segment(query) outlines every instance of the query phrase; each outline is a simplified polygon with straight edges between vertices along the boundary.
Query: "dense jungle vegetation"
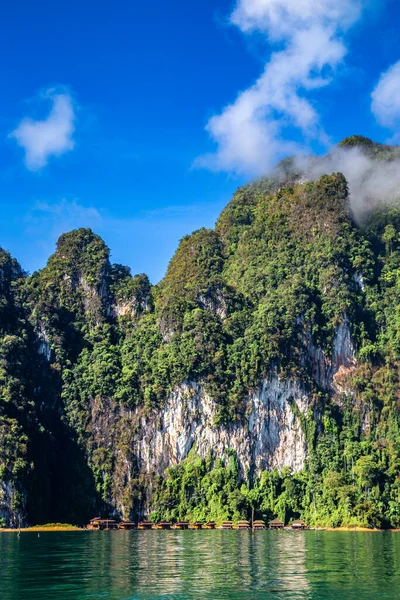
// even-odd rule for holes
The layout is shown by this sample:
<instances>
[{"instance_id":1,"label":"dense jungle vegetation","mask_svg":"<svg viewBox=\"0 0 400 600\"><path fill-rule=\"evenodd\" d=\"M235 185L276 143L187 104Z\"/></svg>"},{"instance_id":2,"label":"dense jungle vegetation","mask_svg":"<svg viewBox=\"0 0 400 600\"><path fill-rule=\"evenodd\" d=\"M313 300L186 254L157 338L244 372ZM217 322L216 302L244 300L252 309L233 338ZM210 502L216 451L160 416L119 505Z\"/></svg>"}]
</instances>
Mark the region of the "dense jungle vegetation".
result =
<instances>
[{"instance_id":1,"label":"dense jungle vegetation","mask_svg":"<svg viewBox=\"0 0 400 600\"><path fill-rule=\"evenodd\" d=\"M153 287L145 274L133 276L127 267L110 263L107 245L90 229L79 229L61 236L45 268L29 276L4 249L0 253L0 523L65 521L83 523L97 511L134 518L151 511L154 518L227 519L254 516L266 519L277 516L286 522L302 516L310 525L400 527L400 209L393 204L368 214L360 226L352 218L347 183L342 174L324 175L318 180L301 184L287 161L285 178L260 179L238 190L220 216L214 230L202 229L182 239L163 280ZM227 448L225 457L199 456L195 445L185 460L160 475L143 472L133 449L142 416L158 413L173 387L185 381L199 382L216 404L216 429L246 418L243 401L272 371L283 378L300 380L309 393L309 415L298 415L308 443L308 458L303 470L294 474L288 470L244 473L234 451ZM340 385L326 387L316 378L311 347L331 356L338 327L348 321L355 349L355 363L343 370ZM393 160L396 150L355 136L342 142L342 147L358 145L377 160ZM92 420L95 407L102 406L109 433L108 444L100 443ZM121 454L129 465L129 478L116 473L116 456ZM125 415L138 414L135 427Z\"/></svg>"}]
</instances>

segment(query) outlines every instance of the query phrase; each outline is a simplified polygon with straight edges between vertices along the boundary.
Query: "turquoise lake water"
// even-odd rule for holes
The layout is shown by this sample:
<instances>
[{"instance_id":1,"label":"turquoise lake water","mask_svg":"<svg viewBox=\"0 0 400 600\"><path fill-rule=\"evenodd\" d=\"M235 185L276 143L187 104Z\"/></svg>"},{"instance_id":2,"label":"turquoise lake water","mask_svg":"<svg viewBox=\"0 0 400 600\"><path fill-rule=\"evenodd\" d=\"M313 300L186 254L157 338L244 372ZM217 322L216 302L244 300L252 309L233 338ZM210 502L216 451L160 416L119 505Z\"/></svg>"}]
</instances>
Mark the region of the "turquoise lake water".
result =
<instances>
[{"instance_id":1,"label":"turquoise lake water","mask_svg":"<svg viewBox=\"0 0 400 600\"><path fill-rule=\"evenodd\" d=\"M357 600L400 599L400 534L384 533L259 531L254 533L246 531L160 531L106 531L102 532L67 532L21 533L20 537L13 533L0 533L0 600L95 599L131 600L135 599L169 600L200 599L259 600L264 599Z\"/></svg>"}]
</instances>

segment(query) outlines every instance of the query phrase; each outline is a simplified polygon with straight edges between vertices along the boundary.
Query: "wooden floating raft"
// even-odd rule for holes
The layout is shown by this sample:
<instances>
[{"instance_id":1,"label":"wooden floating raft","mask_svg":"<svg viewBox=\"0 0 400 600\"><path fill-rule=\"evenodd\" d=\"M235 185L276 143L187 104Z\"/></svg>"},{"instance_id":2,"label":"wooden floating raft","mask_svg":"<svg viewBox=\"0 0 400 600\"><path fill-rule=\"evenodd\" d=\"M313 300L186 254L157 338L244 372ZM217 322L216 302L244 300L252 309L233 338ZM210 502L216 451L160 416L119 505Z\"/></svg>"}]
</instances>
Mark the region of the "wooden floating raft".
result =
<instances>
[{"instance_id":1,"label":"wooden floating raft","mask_svg":"<svg viewBox=\"0 0 400 600\"><path fill-rule=\"evenodd\" d=\"M144 522L139 522L138 527L139 530L149 530L153 529L154 523L150 521L142 521Z\"/></svg>"},{"instance_id":2,"label":"wooden floating raft","mask_svg":"<svg viewBox=\"0 0 400 600\"><path fill-rule=\"evenodd\" d=\"M118 529L123 530L131 530L136 529L136 524L132 522L123 521L118 524Z\"/></svg>"},{"instance_id":3,"label":"wooden floating raft","mask_svg":"<svg viewBox=\"0 0 400 600\"><path fill-rule=\"evenodd\" d=\"M278 519L275 519L269 522L269 528L272 529L278 530L279 529L283 529L284 527L284 523Z\"/></svg>"},{"instance_id":4,"label":"wooden floating raft","mask_svg":"<svg viewBox=\"0 0 400 600\"><path fill-rule=\"evenodd\" d=\"M114 530L118 529L118 525L115 520L107 519L102 519L98 517L96 517L90 521L89 526L88 524L88 529L95 530Z\"/></svg>"},{"instance_id":5,"label":"wooden floating raft","mask_svg":"<svg viewBox=\"0 0 400 600\"><path fill-rule=\"evenodd\" d=\"M238 530L248 530L250 529L250 525L249 521L243 520L239 520L236 526L237 531Z\"/></svg>"},{"instance_id":6,"label":"wooden floating raft","mask_svg":"<svg viewBox=\"0 0 400 600\"><path fill-rule=\"evenodd\" d=\"M87 527L88 529L92 530L96 530L100 528L100 522L102 521L101 517L96 517L92 519L91 519Z\"/></svg>"},{"instance_id":7,"label":"wooden floating raft","mask_svg":"<svg viewBox=\"0 0 400 600\"><path fill-rule=\"evenodd\" d=\"M188 522L177 522L174 527L178 530L188 530L189 528L190 523Z\"/></svg>"},{"instance_id":8,"label":"wooden floating raft","mask_svg":"<svg viewBox=\"0 0 400 600\"><path fill-rule=\"evenodd\" d=\"M172 526L172 523L170 522L162 522L164 521L157 523L156 528L159 530L171 530Z\"/></svg>"},{"instance_id":9,"label":"wooden floating raft","mask_svg":"<svg viewBox=\"0 0 400 600\"><path fill-rule=\"evenodd\" d=\"M310 528L304 523L305 522L300 520L296 520L292 522L291 528L294 530L306 530Z\"/></svg>"},{"instance_id":10,"label":"wooden floating raft","mask_svg":"<svg viewBox=\"0 0 400 600\"><path fill-rule=\"evenodd\" d=\"M178 530L187 530L191 529L196 530L207 529L216 530L217 526L215 521L210 521L204 524L202 521L196 521L192 524L188 521L179 521L174 524L171 522L161 521L156 524L150 521L142 521L138 523L137 529L142 530L169 530L173 529ZM112 519L103 519L99 516L91 519L87 527L90 530L132 530L136 529L136 524L131 521L123 521L119 523ZM247 530L251 529L256 530L262 530L266 529L266 523L262 520L255 520L251 525L249 521L245 520L239 520L235 526L232 521L222 521L221 526L217 529L228 530ZM301 520L294 520L289 528L296 531L309 530L308 524ZM278 519L274 519L267 524L270 530L279 530L285 528L284 523Z\"/></svg>"}]
</instances>

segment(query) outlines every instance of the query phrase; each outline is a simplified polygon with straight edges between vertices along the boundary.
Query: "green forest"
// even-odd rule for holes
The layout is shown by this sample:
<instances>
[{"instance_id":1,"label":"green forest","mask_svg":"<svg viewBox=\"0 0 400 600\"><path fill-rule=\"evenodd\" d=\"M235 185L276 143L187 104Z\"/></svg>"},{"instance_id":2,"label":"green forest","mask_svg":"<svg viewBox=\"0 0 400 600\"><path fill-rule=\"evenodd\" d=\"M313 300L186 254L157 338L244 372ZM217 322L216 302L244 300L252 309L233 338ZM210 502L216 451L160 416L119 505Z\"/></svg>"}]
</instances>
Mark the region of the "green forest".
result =
<instances>
[{"instance_id":1,"label":"green forest","mask_svg":"<svg viewBox=\"0 0 400 600\"><path fill-rule=\"evenodd\" d=\"M214 229L201 229L182 239L162 281L153 286L145 274L132 275L128 267L110 263L109 250L101 238L89 229L78 229L62 235L45 268L30 275L25 273L14 257L0 248L0 526L55 521L82 524L96 514L125 518L216 520L278 517L286 523L300 517L312 526L400 527L400 206L388 203L368 212L360 224L353 219L346 179L339 172L304 183L289 159L271 177L259 179L239 189L221 214ZM180 464L170 465L161 472L147 472L135 450L146 420L158 419L170 394L185 381L199 384L215 405L215 430L246 422L246 401L273 373L281 380L300 382L308 397L308 413L300 413L294 401L290 408L300 423L307 443L307 457L302 470L252 468L246 472L232 447L218 457L212 447L201 454L195 442ZM315 371L315 348L327 358L333 355L338 328L347 323L355 353L351 364L337 365L328 386L322 384ZM398 157L398 149L355 136L340 143L342 148L357 146L375 160L390 161Z\"/></svg>"}]
</instances>

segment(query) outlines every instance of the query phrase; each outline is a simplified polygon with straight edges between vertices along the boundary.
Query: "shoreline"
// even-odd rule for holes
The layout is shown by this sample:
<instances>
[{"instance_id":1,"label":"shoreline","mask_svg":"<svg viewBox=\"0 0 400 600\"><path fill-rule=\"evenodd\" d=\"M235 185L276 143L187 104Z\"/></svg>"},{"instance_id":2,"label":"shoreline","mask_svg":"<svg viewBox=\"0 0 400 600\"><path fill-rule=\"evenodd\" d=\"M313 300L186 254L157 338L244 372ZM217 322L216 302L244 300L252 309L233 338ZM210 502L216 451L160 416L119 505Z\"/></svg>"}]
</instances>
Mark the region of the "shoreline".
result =
<instances>
[{"instance_id":1,"label":"shoreline","mask_svg":"<svg viewBox=\"0 0 400 600\"><path fill-rule=\"evenodd\" d=\"M72 527L58 527L56 526L52 527L48 527L37 525L39 526L33 526L17 528L1 528L0 533L3 532L7 533L11 532L15 533L24 532L48 532L46 531L52 532L59 531L57 532L63 531L67 532L68 531L85 531L85 529L80 527L70 526Z\"/></svg>"},{"instance_id":2,"label":"shoreline","mask_svg":"<svg viewBox=\"0 0 400 600\"><path fill-rule=\"evenodd\" d=\"M387 529L369 528L357 526L343 526L341 527L318 527L310 528L310 530L315 531L324 531L347 532L369 532L373 533L386 532L399 532L399 529Z\"/></svg>"},{"instance_id":3,"label":"shoreline","mask_svg":"<svg viewBox=\"0 0 400 600\"><path fill-rule=\"evenodd\" d=\"M38 525L37 526L21 527L20 529L16 528L1 528L0 533L25 533L58 532L63 532L92 531L86 528L75 526L65 527L55 526L49 527ZM358 527L311 527L306 531L331 532L346 532L369 533L383 533L385 532L400 533L400 529L377 529L361 527L357 526ZM297 533L303 533L303 531L297 531L297 532L289 527L285 527L283 531L293 531ZM233 529L230 531L238 531ZM138 529L133 530L138 532Z\"/></svg>"}]
</instances>

